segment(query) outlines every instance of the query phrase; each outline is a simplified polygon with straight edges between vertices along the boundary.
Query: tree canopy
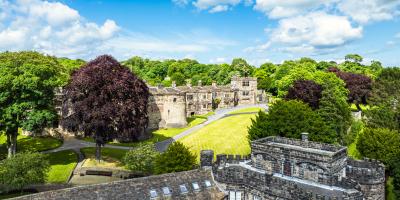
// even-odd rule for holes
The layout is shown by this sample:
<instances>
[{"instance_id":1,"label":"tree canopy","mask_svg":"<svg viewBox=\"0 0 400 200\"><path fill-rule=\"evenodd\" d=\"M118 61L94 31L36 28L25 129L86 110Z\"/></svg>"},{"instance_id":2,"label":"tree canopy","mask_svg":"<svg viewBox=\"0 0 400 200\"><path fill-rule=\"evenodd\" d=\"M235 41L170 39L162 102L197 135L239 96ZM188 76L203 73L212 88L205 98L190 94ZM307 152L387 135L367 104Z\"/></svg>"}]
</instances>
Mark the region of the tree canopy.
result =
<instances>
[{"instance_id":1,"label":"tree canopy","mask_svg":"<svg viewBox=\"0 0 400 200\"><path fill-rule=\"evenodd\" d=\"M196 164L196 156L192 153L190 152L189 148L180 142L177 141L169 145L166 151L158 156L155 161L155 172L158 174L185 171L190 170L194 168Z\"/></svg>"},{"instance_id":2,"label":"tree canopy","mask_svg":"<svg viewBox=\"0 0 400 200\"><path fill-rule=\"evenodd\" d=\"M27 131L40 132L45 126L50 126L57 120L57 116L54 105L54 89L62 84L60 76L62 68L55 57L45 56L36 52L6 52L0 54L0 129L6 133L7 137L8 154L9 156L16 154L16 140L18 128L22 128Z\"/></svg>"},{"instance_id":3,"label":"tree canopy","mask_svg":"<svg viewBox=\"0 0 400 200\"><path fill-rule=\"evenodd\" d=\"M321 86L310 80L297 80L291 88L289 88L288 93L286 96L286 99L297 99L303 101L303 102L308 104L311 108L316 109L319 107L319 101L322 96L322 86Z\"/></svg>"},{"instance_id":4,"label":"tree canopy","mask_svg":"<svg viewBox=\"0 0 400 200\"><path fill-rule=\"evenodd\" d=\"M122 141L132 141L147 137L145 132L148 123L147 108L149 93L148 89L145 83L126 68L110 56L104 55L99 57L72 73L71 80L65 88L65 93L63 101L63 113L62 126L73 132L82 131L85 136L90 136L94 138L98 147L102 145L107 141L114 139Z\"/></svg>"},{"instance_id":5,"label":"tree canopy","mask_svg":"<svg viewBox=\"0 0 400 200\"><path fill-rule=\"evenodd\" d=\"M290 100L288 101L279 101L272 106L271 106L267 114L262 113L254 120L249 128L249 139L253 140L256 139L269 136L277 136L300 139L302 131L310 134L310 139L314 141L332 143L337 140L335 133L330 130L321 117L306 104L300 101L294 100Z\"/></svg>"}]
</instances>

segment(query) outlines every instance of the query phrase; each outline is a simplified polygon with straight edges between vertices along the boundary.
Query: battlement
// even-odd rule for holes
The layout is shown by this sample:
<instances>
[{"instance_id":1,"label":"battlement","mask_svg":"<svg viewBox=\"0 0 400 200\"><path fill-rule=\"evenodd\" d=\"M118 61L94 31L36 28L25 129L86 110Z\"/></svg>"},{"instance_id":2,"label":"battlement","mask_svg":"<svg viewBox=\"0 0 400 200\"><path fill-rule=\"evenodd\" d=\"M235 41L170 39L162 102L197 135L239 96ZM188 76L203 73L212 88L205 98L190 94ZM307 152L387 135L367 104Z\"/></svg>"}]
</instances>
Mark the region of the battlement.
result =
<instances>
[{"instance_id":1,"label":"battlement","mask_svg":"<svg viewBox=\"0 0 400 200\"><path fill-rule=\"evenodd\" d=\"M376 160L369 159L359 160L348 159L347 163L346 172L346 176L360 183L361 184L379 184L384 182L385 180L385 166L380 162Z\"/></svg>"},{"instance_id":2,"label":"battlement","mask_svg":"<svg viewBox=\"0 0 400 200\"><path fill-rule=\"evenodd\" d=\"M271 136L269 137L268 137L253 141L252 144L257 145L266 145L277 146L287 148L291 148L295 150L298 149L298 150L309 151L315 153L327 155L332 155L345 152L347 148L346 147L329 144L323 143L314 142L306 140L301 140L297 139L287 138L275 136Z\"/></svg>"}]
</instances>

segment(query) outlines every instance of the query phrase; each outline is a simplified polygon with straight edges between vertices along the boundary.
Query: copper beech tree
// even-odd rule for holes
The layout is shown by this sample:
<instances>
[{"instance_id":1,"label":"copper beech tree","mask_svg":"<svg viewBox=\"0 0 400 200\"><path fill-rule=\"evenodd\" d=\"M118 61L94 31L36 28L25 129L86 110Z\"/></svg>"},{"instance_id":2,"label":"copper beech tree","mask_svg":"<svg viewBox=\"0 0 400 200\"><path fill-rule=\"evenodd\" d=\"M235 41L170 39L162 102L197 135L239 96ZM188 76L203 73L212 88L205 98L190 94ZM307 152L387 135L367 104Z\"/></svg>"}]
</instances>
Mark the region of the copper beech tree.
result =
<instances>
[{"instance_id":1,"label":"copper beech tree","mask_svg":"<svg viewBox=\"0 0 400 200\"><path fill-rule=\"evenodd\" d=\"M126 142L138 140L146 137L146 130L148 122L147 107L149 95L148 88L144 82L135 75L127 68L123 66L111 56L104 55L98 57L81 68L73 72L69 83L64 90L65 93L63 101L63 117L61 122L64 128L70 131L83 133L85 137L93 137L96 143L96 159L101 160L101 147L108 141L115 139Z\"/></svg>"}]
</instances>

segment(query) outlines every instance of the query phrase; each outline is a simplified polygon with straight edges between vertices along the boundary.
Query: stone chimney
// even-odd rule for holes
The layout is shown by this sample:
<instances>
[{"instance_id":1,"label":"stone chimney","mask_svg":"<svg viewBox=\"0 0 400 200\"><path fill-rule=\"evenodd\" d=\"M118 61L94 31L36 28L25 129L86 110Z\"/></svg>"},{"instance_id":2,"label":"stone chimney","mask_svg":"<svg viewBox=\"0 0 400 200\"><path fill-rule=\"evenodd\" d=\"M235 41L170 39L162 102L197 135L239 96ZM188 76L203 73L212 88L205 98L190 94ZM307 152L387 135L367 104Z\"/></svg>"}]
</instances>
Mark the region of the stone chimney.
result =
<instances>
[{"instance_id":1,"label":"stone chimney","mask_svg":"<svg viewBox=\"0 0 400 200\"><path fill-rule=\"evenodd\" d=\"M217 85L216 81L213 81L212 83L212 87L217 87Z\"/></svg>"},{"instance_id":2,"label":"stone chimney","mask_svg":"<svg viewBox=\"0 0 400 200\"><path fill-rule=\"evenodd\" d=\"M213 150L202 150L200 154L201 154L200 157L200 162L201 168L205 169L206 168L211 168L213 163L214 154Z\"/></svg>"},{"instance_id":3,"label":"stone chimney","mask_svg":"<svg viewBox=\"0 0 400 200\"><path fill-rule=\"evenodd\" d=\"M176 81L172 81L172 87L175 88L176 88Z\"/></svg>"},{"instance_id":4,"label":"stone chimney","mask_svg":"<svg viewBox=\"0 0 400 200\"><path fill-rule=\"evenodd\" d=\"M202 81L200 80L198 80L198 86L201 87L202 85Z\"/></svg>"},{"instance_id":5,"label":"stone chimney","mask_svg":"<svg viewBox=\"0 0 400 200\"><path fill-rule=\"evenodd\" d=\"M192 85L191 84L191 80L187 80L186 85L187 87L191 87Z\"/></svg>"},{"instance_id":6,"label":"stone chimney","mask_svg":"<svg viewBox=\"0 0 400 200\"><path fill-rule=\"evenodd\" d=\"M309 141L308 138L309 133L303 132L302 134L301 132L301 137L302 141L307 142Z\"/></svg>"}]
</instances>

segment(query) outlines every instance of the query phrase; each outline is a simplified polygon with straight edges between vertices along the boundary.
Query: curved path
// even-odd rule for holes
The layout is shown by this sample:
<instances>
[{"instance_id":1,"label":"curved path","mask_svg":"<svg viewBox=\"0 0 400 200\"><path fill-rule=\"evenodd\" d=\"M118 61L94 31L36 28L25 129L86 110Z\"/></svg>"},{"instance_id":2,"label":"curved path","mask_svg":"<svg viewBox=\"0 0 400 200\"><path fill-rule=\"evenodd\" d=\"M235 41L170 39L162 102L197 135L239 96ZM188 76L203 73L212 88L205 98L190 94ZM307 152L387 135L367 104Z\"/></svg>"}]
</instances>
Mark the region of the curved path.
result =
<instances>
[{"instance_id":1,"label":"curved path","mask_svg":"<svg viewBox=\"0 0 400 200\"><path fill-rule=\"evenodd\" d=\"M209 116L207 120L203 123L192 127L176 135L169 139L159 142L155 144L156 149L161 152L165 151L170 144L175 141L194 132L215 121L231 115L229 113L235 111L247 108L259 107L268 110L268 106L265 104L253 104L251 105L243 105L225 109L217 109L214 115ZM43 152L46 153L57 152L65 150L74 150L76 151L82 148L89 147L96 147L95 143L77 139L74 136L64 137L64 142L62 146L58 148ZM133 147L119 146L106 144L104 147L109 148L128 150L133 149ZM237 113L232 115L245 114L249 114L253 112L246 112L244 113Z\"/></svg>"}]
</instances>

